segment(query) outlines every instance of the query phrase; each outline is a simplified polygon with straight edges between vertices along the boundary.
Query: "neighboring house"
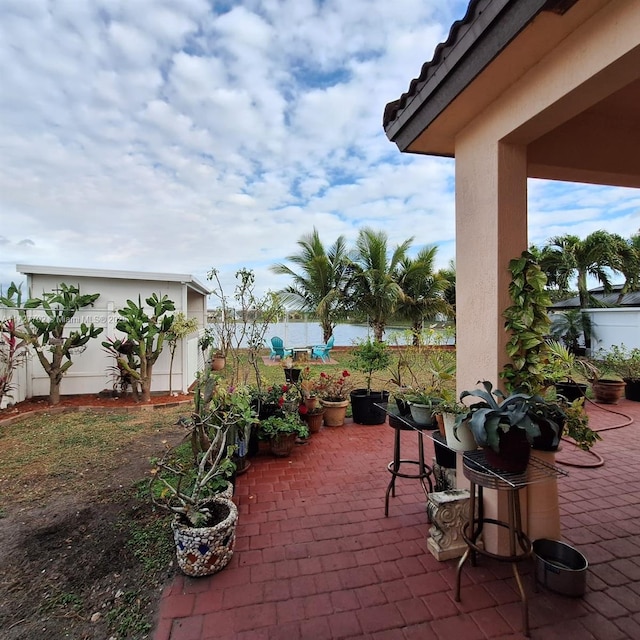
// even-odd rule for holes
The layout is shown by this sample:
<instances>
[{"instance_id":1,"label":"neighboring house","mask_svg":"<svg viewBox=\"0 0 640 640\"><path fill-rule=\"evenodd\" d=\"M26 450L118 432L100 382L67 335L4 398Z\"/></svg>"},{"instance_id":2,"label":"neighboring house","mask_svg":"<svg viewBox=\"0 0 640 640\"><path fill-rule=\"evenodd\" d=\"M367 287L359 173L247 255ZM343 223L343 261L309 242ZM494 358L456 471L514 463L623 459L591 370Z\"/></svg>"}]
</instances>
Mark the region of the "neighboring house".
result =
<instances>
[{"instance_id":1,"label":"neighboring house","mask_svg":"<svg viewBox=\"0 0 640 640\"><path fill-rule=\"evenodd\" d=\"M583 311L591 317L593 332L591 343L592 352L602 349L609 350L611 346L624 344L627 348L640 348L640 292L635 291L624 294L620 300L620 291L623 285L612 285L610 293L604 293L604 287L597 287L589 290L589 293L607 307L590 307ZM578 295L555 303L550 308L551 313L558 312L580 308L580 301Z\"/></svg>"},{"instance_id":2,"label":"neighboring house","mask_svg":"<svg viewBox=\"0 0 640 640\"><path fill-rule=\"evenodd\" d=\"M61 387L62 395L94 393L113 388L113 376L109 369L115 362L103 349L101 342L110 338L125 337L115 329L119 317L117 311L125 306L128 299L137 303L139 298L142 302L153 293L165 295L175 303L176 313L181 311L189 318L196 317L201 328L205 327L208 289L191 275L181 274L151 273L25 265L17 265L17 271L27 276L23 290L23 300L30 295L37 297L43 292L52 291L61 283L78 286L82 294L100 293L99 297L93 307L88 307L78 312L67 326L66 334L74 322L93 323L104 330L99 337L89 342L86 350L73 358L74 364L65 375ZM198 344L199 332L189 336L177 346L172 373L172 390L186 392L195 378L195 373L203 364ZM12 399L16 402L28 397L49 395L49 379L36 357L30 357L25 368L15 377L18 388ZM151 391L167 391L169 387L169 350L167 345L154 367Z\"/></svg>"},{"instance_id":3,"label":"neighboring house","mask_svg":"<svg viewBox=\"0 0 640 640\"><path fill-rule=\"evenodd\" d=\"M383 123L387 136L403 152L456 158L456 240L458 389L473 388L478 379L496 380L506 360L503 310L508 306L509 260L527 248L527 177L532 177L640 188L640 2L633 0L472 0L463 19L453 24L448 39L437 47L431 61L423 65L418 77L409 83L406 93L386 106Z\"/></svg>"}]
</instances>

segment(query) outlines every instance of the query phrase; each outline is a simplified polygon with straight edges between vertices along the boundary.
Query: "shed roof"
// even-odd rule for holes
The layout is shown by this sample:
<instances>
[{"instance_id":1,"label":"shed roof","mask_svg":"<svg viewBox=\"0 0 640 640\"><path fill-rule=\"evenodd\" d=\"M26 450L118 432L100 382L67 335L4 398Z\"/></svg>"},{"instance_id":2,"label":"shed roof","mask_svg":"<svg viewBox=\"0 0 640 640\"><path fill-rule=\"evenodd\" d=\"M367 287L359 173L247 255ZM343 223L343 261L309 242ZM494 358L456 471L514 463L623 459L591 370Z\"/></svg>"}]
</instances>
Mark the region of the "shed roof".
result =
<instances>
[{"instance_id":1,"label":"shed roof","mask_svg":"<svg viewBox=\"0 0 640 640\"><path fill-rule=\"evenodd\" d=\"M178 274L117 270L91 269L80 268L17 264L15 270L25 275L51 275L65 277L86 277L116 279L174 282L184 284L190 289L205 296L212 292L193 276L189 274Z\"/></svg>"},{"instance_id":2,"label":"shed roof","mask_svg":"<svg viewBox=\"0 0 640 640\"><path fill-rule=\"evenodd\" d=\"M623 285L619 284L611 287L609 293L605 293L602 286L593 288L589 290L590 294L604 305L610 307L640 307L640 291L632 291L623 295L622 299L618 302L619 293ZM551 309L558 310L580 308L580 297L576 295L565 300L559 301L551 305Z\"/></svg>"}]
</instances>

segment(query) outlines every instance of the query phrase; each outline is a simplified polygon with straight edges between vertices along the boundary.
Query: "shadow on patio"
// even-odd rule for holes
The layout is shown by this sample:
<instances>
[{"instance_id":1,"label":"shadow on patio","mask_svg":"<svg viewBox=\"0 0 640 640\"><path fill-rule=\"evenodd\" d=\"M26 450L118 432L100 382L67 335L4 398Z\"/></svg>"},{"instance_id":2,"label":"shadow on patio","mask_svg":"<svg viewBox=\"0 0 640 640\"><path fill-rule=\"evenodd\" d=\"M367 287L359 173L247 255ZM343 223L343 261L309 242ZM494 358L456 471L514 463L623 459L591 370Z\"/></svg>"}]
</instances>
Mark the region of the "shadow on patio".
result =
<instances>
[{"instance_id":1,"label":"shadow on patio","mask_svg":"<svg viewBox=\"0 0 640 640\"><path fill-rule=\"evenodd\" d=\"M389 476L385 466L391 458L393 431L387 426L346 425L339 428L323 428L307 445L297 446L290 458L257 457L237 483L235 500L240 512L235 556L221 573L197 580L178 575L163 595L154 640L261 639L321 639L347 638L398 639L461 639L522 637L520 602L510 565L479 557L478 567L465 566L461 602L454 601L456 559L439 563L427 550L428 525L423 491L417 481L399 479L388 519L384 515L384 495ZM601 433L603 440L593 449L605 462L597 468L564 467L570 476L558 479L563 539L580 550L590 563L585 597L577 599L556 595L543 589L534 592L530 563L522 565L532 638L593 638L610 640L640 637L640 445L640 404L622 400L619 405L590 405L591 427L600 430L627 422L623 416L604 412L608 408L636 419L630 426ZM557 458L586 465L597 459L566 444ZM432 440L425 438L429 461L433 451Z\"/></svg>"}]
</instances>

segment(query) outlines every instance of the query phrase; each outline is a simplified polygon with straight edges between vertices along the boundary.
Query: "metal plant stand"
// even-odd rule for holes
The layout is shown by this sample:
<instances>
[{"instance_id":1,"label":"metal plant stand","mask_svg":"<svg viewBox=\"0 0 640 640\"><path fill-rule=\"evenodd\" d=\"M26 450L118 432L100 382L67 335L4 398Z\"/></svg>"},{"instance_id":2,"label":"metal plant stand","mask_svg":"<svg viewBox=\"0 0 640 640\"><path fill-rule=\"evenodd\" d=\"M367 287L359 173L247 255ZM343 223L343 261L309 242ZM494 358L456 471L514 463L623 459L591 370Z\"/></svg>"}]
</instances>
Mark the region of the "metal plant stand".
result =
<instances>
[{"instance_id":1,"label":"metal plant stand","mask_svg":"<svg viewBox=\"0 0 640 640\"><path fill-rule=\"evenodd\" d=\"M528 485L562 475L568 475L563 471L532 456L525 473L510 473L497 470L489 465L482 450L463 453L463 473L470 483L469 521L463 527L462 535L468 546L457 567L455 600L460 601L461 572L464 564L471 556L472 566L476 565L476 553L501 561L511 563L522 601L523 633L529 637L528 605L526 595L518 569L518 563L531 557L532 543L523 530L521 518L519 491ZM483 529L486 524L494 525L508 530L509 549L507 554L492 553L480 545ZM507 520L504 521L484 516L483 495L484 488L507 492ZM478 503L476 514L476 499Z\"/></svg>"}]
</instances>

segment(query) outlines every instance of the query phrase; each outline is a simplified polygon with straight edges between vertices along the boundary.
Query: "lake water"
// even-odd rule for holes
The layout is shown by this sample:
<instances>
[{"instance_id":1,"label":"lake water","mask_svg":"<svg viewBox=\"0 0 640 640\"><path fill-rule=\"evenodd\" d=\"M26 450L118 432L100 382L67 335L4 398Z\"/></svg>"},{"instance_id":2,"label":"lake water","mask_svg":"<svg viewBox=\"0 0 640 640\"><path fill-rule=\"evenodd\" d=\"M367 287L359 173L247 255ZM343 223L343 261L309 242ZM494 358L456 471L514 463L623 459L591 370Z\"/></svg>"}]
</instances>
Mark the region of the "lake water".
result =
<instances>
[{"instance_id":1,"label":"lake water","mask_svg":"<svg viewBox=\"0 0 640 640\"><path fill-rule=\"evenodd\" d=\"M312 322L279 322L270 325L265 336L265 343L270 346L270 339L275 336L281 337L288 348L320 344L324 342L320 325ZM371 330L366 325L348 324L338 324L334 330L335 346L351 346L361 340L366 340L368 336L372 336ZM385 331L384 339L394 344L396 335L398 344L403 344L407 342L404 334L405 328L389 326ZM453 339L442 342L453 344Z\"/></svg>"}]
</instances>

